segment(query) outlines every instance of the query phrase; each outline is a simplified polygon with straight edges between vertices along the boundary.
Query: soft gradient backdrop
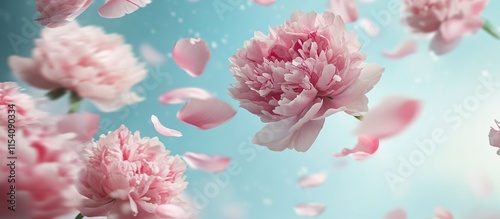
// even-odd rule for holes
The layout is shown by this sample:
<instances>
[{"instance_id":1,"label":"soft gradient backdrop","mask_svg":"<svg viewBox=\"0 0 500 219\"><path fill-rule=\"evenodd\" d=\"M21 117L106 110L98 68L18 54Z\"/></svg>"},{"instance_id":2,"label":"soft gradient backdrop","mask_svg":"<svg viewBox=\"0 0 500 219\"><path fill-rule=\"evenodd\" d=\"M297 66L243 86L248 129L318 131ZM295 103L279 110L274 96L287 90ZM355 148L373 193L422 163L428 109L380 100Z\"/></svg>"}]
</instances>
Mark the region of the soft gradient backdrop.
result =
<instances>
[{"instance_id":1,"label":"soft gradient backdrop","mask_svg":"<svg viewBox=\"0 0 500 219\"><path fill-rule=\"evenodd\" d=\"M86 100L81 110L101 114L101 134L115 129L123 123L132 130L140 130L142 136L158 136L174 154L182 154L189 151L233 157L232 171L215 174L192 170L187 171L189 185L187 190L203 208L202 219L286 219L299 218L294 212L294 206L299 203L319 202L327 205L325 212L317 218L332 219L377 219L398 206L407 209L410 219L432 218L435 207L440 206L447 208L459 218L464 218L469 212L479 209L500 210L500 158L488 143L488 132L495 119L500 119L500 42L483 32L464 38L459 46L448 55L437 57L428 51L429 40L424 36L419 40L420 49L417 53L400 60L389 60L380 55L382 51L394 49L403 40L412 35L400 22L400 13L389 13L388 4L397 0L378 0L368 4L359 4L360 18L372 19L381 29L381 34L374 38L367 37L355 23L348 25L348 29L360 32L368 62L375 62L387 68L381 81L368 95L372 108L385 97L393 95L406 95L424 100L424 109L415 123L399 136L381 142L380 150L366 162L357 162L349 158L335 159L331 153L355 145L357 138L350 133L357 124L357 120L343 113L331 116L312 148L306 154L293 151L273 152L250 143L254 134L264 126L257 117L238 107L237 101L231 99L226 90L233 81L228 59L256 31L267 33L268 27L282 24L294 10L324 12L328 0L280 0L268 7L259 6L248 0L241 0L235 7L228 3L239 0L154 0L152 4L120 19L104 19L98 15L97 8L105 0L97 0L78 19L79 24L101 26L106 32L122 34L128 44L132 44L138 57L140 43L149 43L168 57L162 66L149 66L149 78L135 89L147 99L142 103L126 107L114 113L101 113ZM183 105L162 105L156 99L169 89L193 86L204 88L233 105L239 112L228 124L204 132L175 119L175 114ZM33 0L3 1L0 5L0 81L16 81L5 61L11 55L30 56L33 43L42 27L32 22L37 16ZM210 45L212 57L203 75L192 79L171 60L171 51L178 38L201 37ZM433 137L435 132L441 132L443 140L419 163L408 168L400 166L420 151L418 144ZM469 184L471 174L489 178L496 189L492 196L476 197L471 190ZM300 175L325 171L329 174L325 184L316 188L300 189L296 182ZM150 115L155 113L166 126L182 131L184 136L180 138L159 136L150 122ZM500 25L500 1L493 0L482 15L494 24ZM55 113L66 113L68 98L64 98L47 106ZM213 2L229 5L233 9L218 16ZM392 184L385 179L388 174L399 174L400 169L404 172L400 182ZM15 34L27 40L16 48L7 38ZM28 92L37 97L43 97L45 91L27 88ZM476 89L488 94L488 98L478 99ZM489 90L483 87L486 81L493 81ZM390 15L382 18L380 13ZM458 108L465 108L461 114Z\"/></svg>"}]
</instances>

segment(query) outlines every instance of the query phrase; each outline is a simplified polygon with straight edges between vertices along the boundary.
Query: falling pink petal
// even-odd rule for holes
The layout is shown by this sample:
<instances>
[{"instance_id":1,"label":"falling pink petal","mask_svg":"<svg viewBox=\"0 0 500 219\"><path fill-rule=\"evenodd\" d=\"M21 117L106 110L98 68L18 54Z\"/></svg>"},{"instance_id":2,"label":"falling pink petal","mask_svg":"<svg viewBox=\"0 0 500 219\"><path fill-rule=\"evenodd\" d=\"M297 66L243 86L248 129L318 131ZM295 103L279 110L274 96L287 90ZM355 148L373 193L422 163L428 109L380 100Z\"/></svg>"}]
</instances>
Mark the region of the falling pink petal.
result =
<instances>
[{"instance_id":1,"label":"falling pink petal","mask_svg":"<svg viewBox=\"0 0 500 219\"><path fill-rule=\"evenodd\" d=\"M414 53L418 50L418 46L416 41L412 39L409 39L402 42L395 51L390 52L388 51L383 52L383 54L386 58L393 59L399 59L407 56Z\"/></svg>"},{"instance_id":2,"label":"falling pink petal","mask_svg":"<svg viewBox=\"0 0 500 219\"><path fill-rule=\"evenodd\" d=\"M385 215L384 219L407 219L407 214L405 210L401 208L398 208L394 210L389 212Z\"/></svg>"},{"instance_id":3,"label":"falling pink petal","mask_svg":"<svg viewBox=\"0 0 500 219\"><path fill-rule=\"evenodd\" d=\"M363 19L360 19L359 24L360 26L369 36L374 37L378 36L380 33L380 29L370 20L365 18L361 18Z\"/></svg>"},{"instance_id":4,"label":"falling pink petal","mask_svg":"<svg viewBox=\"0 0 500 219\"><path fill-rule=\"evenodd\" d=\"M159 120L155 115L151 115L151 120L153 124L156 131L162 135L167 136L177 137L181 137L182 135L182 133L176 130L170 129L162 125Z\"/></svg>"},{"instance_id":5,"label":"falling pink petal","mask_svg":"<svg viewBox=\"0 0 500 219\"><path fill-rule=\"evenodd\" d=\"M321 185L326 181L327 175L326 173L315 173L317 174L313 174L305 176L299 178L298 183L301 188L303 188L316 187Z\"/></svg>"},{"instance_id":6,"label":"falling pink petal","mask_svg":"<svg viewBox=\"0 0 500 219\"><path fill-rule=\"evenodd\" d=\"M378 106L372 109L364 115L362 120L354 133L359 136L369 136L376 138L383 139L397 134L404 130L408 126L410 125L420 112L422 103L418 100L400 96L394 96L396 97L387 98L381 102Z\"/></svg>"},{"instance_id":7,"label":"falling pink petal","mask_svg":"<svg viewBox=\"0 0 500 219\"><path fill-rule=\"evenodd\" d=\"M254 0L255 3L260 4L258 5L268 6L274 3L276 0Z\"/></svg>"},{"instance_id":8,"label":"falling pink petal","mask_svg":"<svg viewBox=\"0 0 500 219\"><path fill-rule=\"evenodd\" d=\"M142 44L140 47L140 51L141 55L146 62L151 65L155 65L154 66L162 64L164 62L165 58L163 55L150 45L148 44Z\"/></svg>"},{"instance_id":9,"label":"falling pink petal","mask_svg":"<svg viewBox=\"0 0 500 219\"><path fill-rule=\"evenodd\" d=\"M74 20L89 7L93 0L36 0L36 10L40 13L40 17L35 20L42 25L53 28L63 26Z\"/></svg>"},{"instance_id":10,"label":"falling pink petal","mask_svg":"<svg viewBox=\"0 0 500 219\"><path fill-rule=\"evenodd\" d=\"M370 137L358 137L358 142L354 149L348 149L344 148L341 153L334 153L333 155L336 157L343 157L349 155L350 155L356 160L360 161L365 159L373 154L378 150L379 144L379 139Z\"/></svg>"},{"instance_id":11,"label":"falling pink petal","mask_svg":"<svg viewBox=\"0 0 500 219\"><path fill-rule=\"evenodd\" d=\"M76 140L82 143L86 143L92 139L99 129L99 116L94 114L86 113L74 113L72 114L64 115L60 121L58 121L57 125L59 132L64 133L76 133L75 141Z\"/></svg>"},{"instance_id":12,"label":"falling pink petal","mask_svg":"<svg viewBox=\"0 0 500 219\"><path fill-rule=\"evenodd\" d=\"M98 9L99 14L103 17L106 18L119 18L131 13L143 7L152 2L152 0L106 0L104 4Z\"/></svg>"},{"instance_id":13,"label":"falling pink petal","mask_svg":"<svg viewBox=\"0 0 500 219\"><path fill-rule=\"evenodd\" d=\"M201 75L204 70L207 63L211 56L207 43L201 39L188 38L190 39L182 39L177 42L174 47L172 53L173 59L177 65L193 77L197 77Z\"/></svg>"},{"instance_id":14,"label":"falling pink petal","mask_svg":"<svg viewBox=\"0 0 500 219\"><path fill-rule=\"evenodd\" d=\"M186 213L187 214L184 209L177 205L171 204L162 204L164 205L159 205L156 209L156 215L157 215L162 218L171 219L181 219L185 218Z\"/></svg>"},{"instance_id":15,"label":"falling pink petal","mask_svg":"<svg viewBox=\"0 0 500 219\"><path fill-rule=\"evenodd\" d=\"M308 203L310 204L299 204L295 206L295 211L298 216L307 217L314 217L318 216L322 214L326 207L324 204L312 203Z\"/></svg>"},{"instance_id":16,"label":"falling pink petal","mask_svg":"<svg viewBox=\"0 0 500 219\"><path fill-rule=\"evenodd\" d=\"M493 185L490 178L487 175L479 173L473 173L468 176L468 183L472 193L478 197L480 197L484 198L492 195L494 188L493 190Z\"/></svg>"},{"instance_id":17,"label":"falling pink petal","mask_svg":"<svg viewBox=\"0 0 500 219\"><path fill-rule=\"evenodd\" d=\"M329 11L330 11L337 15L340 15L342 19L345 23L349 23L354 22L358 19L358 11L355 0L329 0Z\"/></svg>"},{"instance_id":18,"label":"falling pink petal","mask_svg":"<svg viewBox=\"0 0 500 219\"><path fill-rule=\"evenodd\" d=\"M446 209L441 207L439 207L435 209L435 219L454 219L453 215Z\"/></svg>"},{"instance_id":19,"label":"falling pink petal","mask_svg":"<svg viewBox=\"0 0 500 219\"><path fill-rule=\"evenodd\" d=\"M489 134L489 142L491 146L499 148L497 152L498 155L500 155L500 122L496 120L495 121L497 128L498 129L491 127Z\"/></svg>"},{"instance_id":20,"label":"falling pink petal","mask_svg":"<svg viewBox=\"0 0 500 219\"><path fill-rule=\"evenodd\" d=\"M191 168L196 169L202 170L206 172L221 172L225 170L228 166L230 163L231 159L227 157L219 156L210 156L205 154L201 154L189 152L186 152L183 157L183 159Z\"/></svg>"},{"instance_id":21,"label":"falling pink petal","mask_svg":"<svg viewBox=\"0 0 500 219\"><path fill-rule=\"evenodd\" d=\"M192 99L186 103L182 109L177 113L177 118L182 121L203 130L214 128L223 124L227 122L231 119L236 115L236 111L227 103L223 101L216 98L210 98L208 99Z\"/></svg>"},{"instance_id":22,"label":"falling pink petal","mask_svg":"<svg viewBox=\"0 0 500 219\"><path fill-rule=\"evenodd\" d=\"M187 99L193 98L198 99L207 99L213 96L205 90L200 88L191 87L187 87L185 88L181 88L172 90L166 93L159 97L159 101L164 104L175 104L182 103Z\"/></svg>"}]
</instances>

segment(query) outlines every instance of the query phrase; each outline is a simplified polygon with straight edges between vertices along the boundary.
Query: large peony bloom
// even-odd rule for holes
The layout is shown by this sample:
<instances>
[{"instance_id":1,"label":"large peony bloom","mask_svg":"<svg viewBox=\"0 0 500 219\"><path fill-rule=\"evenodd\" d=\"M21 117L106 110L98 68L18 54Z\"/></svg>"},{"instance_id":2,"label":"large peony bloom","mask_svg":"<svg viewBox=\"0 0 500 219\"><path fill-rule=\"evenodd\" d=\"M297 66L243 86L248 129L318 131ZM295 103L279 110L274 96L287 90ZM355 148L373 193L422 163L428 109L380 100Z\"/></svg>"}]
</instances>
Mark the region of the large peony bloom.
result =
<instances>
[{"instance_id":1,"label":"large peony bloom","mask_svg":"<svg viewBox=\"0 0 500 219\"><path fill-rule=\"evenodd\" d=\"M59 28L46 28L41 31L41 38L35 41L36 47L32 53L33 58L24 58L12 55L9 59L9 64L14 73L21 79L33 86L42 89L51 89L63 88L76 93L79 97L90 99L103 111L114 111L125 105L138 102L144 99L131 92L132 87L143 80L147 74L143 64L139 64L132 52L132 47L124 43L122 37L116 34L105 34L102 29L94 26L81 27L76 23L72 23Z\"/></svg>"},{"instance_id":2,"label":"large peony bloom","mask_svg":"<svg viewBox=\"0 0 500 219\"><path fill-rule=\"evenodd\" d=\"M299 151L307 151L312 145L323 126L326 117L340 111L356 116L368 110L366 93L379 81L383 70L378 64L364 64L365 55L360 52L361 47L355 32L346 32L345 25L341 18L332 13L318 14L314 12L306 13L299 11L291 14L291 19L283 25L270 29L269 35L257 32L254 38L249 41L231 59L231 69L237 81L229 91L234 98L240 101L242 107L259 116L263 122L270 123L254 136L253 142L265 146L274 151L280 151L289 148Z\"/></svg>"},{"instance_id":3,"label":"large peony bloom","mask_svg":"<svg viewBox=\"0 0 500 219\"><path fill-rule=\"evenodd\" d=\"M490 0L404 0L406 14L404 21L414 32L426 34L431 33L435 34L431 44L431 49L437 54L443 54L448 52L454 48L465 34L471 34L477 32L482 26L484 22L480 14Z\"/></svg>"},{"instance_id":4,"label":"large peony bloom","mask_svg":"<svg viewBox=\"0 0 500 219\"><path fill-rule=\"evenodd\" d=\"M108 216L108 218L153 218L157 217L164 218L173 214L177 215L184 214L182 207L178 205L180 196L187 185L184 174L186 166L179 156L171 156L169 151L165 149L163 144L156 138L141 138L138 132L132 134L125 126L121 126L117 131L109 132L107 136L102 135L98 141L88 144L84 148L83 162L85 167L79 174L79 183L77 187L80 193L86 197L79 209L84 216Z\"/></svg>"},{"instance_id":5,"label":"large peony bloom","mask_svg":"<svg viewBox=\"0 0 500 219\"><path fill-rule=\"evenodd\" d=\"M16 103L14 108L16 112L9 115L15 115L16 123L0 122L0 132L5 134L0 135L0 141L5 145L0 148L0 155L5 162L0 168L0 186L5 190L4 197L7 198L6 193L10 193L11 186L15 186L15 203L10 203L4 200L5 205L0 209L0 218L5 219L17 218L30 219L39 219L56 218L74 211L81 197L74 187L78 170L78 161L74 150L81 143L75 139L77 133L65 132L57 125L51 123L57 120L40 117L43 113L34 108L35 103L30 95L19 93L20 88L14 82L0 83L0 106L1 110L11 109L7 104ZM11 137L7 135L9 129L14 130L8 124L13 124L16 130ZM11 204L15 204L15 212L6 208ZM8 149L8 142L12 145ZM3 111L5 116L8 111Z\"/></svg>"}]
</instances>

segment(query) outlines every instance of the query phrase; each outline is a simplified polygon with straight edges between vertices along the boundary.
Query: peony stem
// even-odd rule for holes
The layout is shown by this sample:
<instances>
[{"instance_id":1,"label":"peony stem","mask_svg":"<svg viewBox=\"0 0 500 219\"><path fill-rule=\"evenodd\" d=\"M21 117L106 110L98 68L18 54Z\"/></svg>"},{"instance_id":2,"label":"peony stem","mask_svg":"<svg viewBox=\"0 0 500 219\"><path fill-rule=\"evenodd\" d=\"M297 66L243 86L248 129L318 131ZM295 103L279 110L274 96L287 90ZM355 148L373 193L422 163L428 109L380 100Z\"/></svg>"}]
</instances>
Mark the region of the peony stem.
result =
<instances>
[{"instance_id":1,"label":"peony stem","mask_svg":"<svg viewBox=\"0 0 500 219\"><path fill-rule=\"evenodd\" d=\"M500 39L500 35L495 28L489 21L485 20L484 25L483 23L482 29L492 36L497 39Z\"/></svg>"},{"instance_id":2,"label":"peony stem","mask_svg":"<svg viewBox=\"0 0 500 219\"><path fill-rule=\"evenodd\" d=\"M51 100L56 100L63 96L66 93L66 89L62 87L61 88L57 88L50 91L45 95Z\"/></svg>"},{"instance_id":3,"label":"peony stem","mask_svg":"<svg viewBox=\"0 0 500 219\"><path fill-rule=\"evenodd\" d=\"M80 213L74 218L77 219L82 219L83 217L84 216Z\"/></svg>"},{"instance_id":4,"label":"peony stem","mask_svg":"<svg viewBox=\"0 0 500 219\"><path fill-rule=\"evenodd\" d=\"M74 113L76 113L78 111L81 104L82 99L76 92L72 91L71 93L70 100L70 108L68 112L69 114Z\"/></svg>"},{"instance_id":5,"label":"peony stem","mask_svg":"<svg viewBox=\"0 0 500 219\"><path fill-rule=\"evenodd\" d=\"M363 116L353 116L360 121L363 119Z\"/></svg>"}]
</instances>

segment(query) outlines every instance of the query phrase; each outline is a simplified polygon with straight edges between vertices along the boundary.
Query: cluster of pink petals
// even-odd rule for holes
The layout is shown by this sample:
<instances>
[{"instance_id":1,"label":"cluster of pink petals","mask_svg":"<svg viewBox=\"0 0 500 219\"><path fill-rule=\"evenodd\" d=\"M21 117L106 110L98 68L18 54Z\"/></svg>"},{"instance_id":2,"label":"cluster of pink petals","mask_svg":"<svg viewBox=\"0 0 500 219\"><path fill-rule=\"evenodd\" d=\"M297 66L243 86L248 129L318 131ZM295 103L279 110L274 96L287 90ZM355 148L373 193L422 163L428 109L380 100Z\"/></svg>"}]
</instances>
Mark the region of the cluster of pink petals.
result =
<instances>
[{"instance_id":1,"label":"cluster of pink petals","mask_svg":"<svg viewBox=\"0 0 500 219\"><path fill-rule=\"evenodd\" d=\"M0 112L2 112L6 115L8 111L13 109L9 107L9 104L14 104L15 116L15 124L18 128L21 127L28 127L39 123L41 119L45 117L46 113L35 108L36 101L34 98L27 94L21 92L22 89L14 82L0 82ZM7 116L0 116L0 124L6 126L8 117Z\"/></svg>"},{"instance_id":2,"label":"cluster of pink petals","mask_svg":"<svg viewBox=\"0 0 500 219\"><path fill-rule=\"evenodd\" d=\"M0 148L0 154L3 158L14 157L18 159L5 161L15 161L15 183L11 184L7 181L10 171L10 166L2 165L1 170L1 177L6 180L0 180L0 186L5 189L15 184L16 194L16 212L11 211L4 207L0 209L0 218L28 218L39 219L56 218L74 211L79 204L80 196L74 187L79 166L75 151L78 146L82 143L89 140L95 133L98 122L96 116L88 114L75 114L70 117L52 118L45 117L43 113L35 109L35 102L30 96L19 92L20 88L13 82L0 83L0 108L7 110L8 105L14 100L16 113L15 144L14 154L11 154L6 145ZM79 127L66 125L68 120L82 119L82 117L89 122ZM8 133L7 121L1 121L0 126L1 133ZM6 135L1 135L0 140L6 144L11 138Z\"/></svg>"},{"instance_id":3,"label":"cluster of pink petals","mask_svg":"<svg viewBox=\"0 0 500 219\"><path fill-rule=\"evenodd\" d=\"M131 104L144 100L131 90L132 87L143 80L147 74L143 64L139 64L132 51L132 47L124 42L122 36L115 34L107 34L100 28L93 26L80 27L76 22L59 28L44 28L41 32L41 38L35 41L36 48L32 52L32 58L25 58L17 56L11 56L8 63L15 75L29 84L40 89L49 89L64 88L77 93L80 97L90 99L103 111L114 111L125 105Z\"/></svg>"},{"instance_id":4,"label":"cluster of pink petals","mask_svg":"<svg viewBox=\"0 0 500 219\"><path fill-rule=\"evenodd\" d=\"M179 156L173 156L157 138L142 138L138 132L132 133L122 125L118 130L102 135L98 141L85 145L82 159L84 166L79 175L78 191L85 197L79 209L85 217L102 216L125 218L130 217L143 218L177 218L185 213L177 202L187 185L184 174L186 166ZM176 217L171 216L176 213Z\"/></svg>"},{"instance_id":5,"label":"cluster of pink petals","mask_svg":"<svg viewBox=\"0 0 500 219\"><path fill-rule=\"evenodd\" d=\"M430 47L437 54L443 54L448 52L453 49L464 35L468 34L472 34L478 31L482 26L484 22L480 14L490 0L404 0L406 11L406 15L404 19L405 23L415 32L424 34L433 33L435 34Z\"/></svg>"},{"instance_id":6,"label":"cluster of pink petals","mask_svg":"<svg viewBox=\"0 0 500 219\"><path fill-rule=\"evenodd\" d=\"M41 24L41 25L53 28L62 26L72 21L87 9L92 2L92 0L36 0L36 10L40 13L40 17L35 20ZM118 18L131 13L142 7L144 7L152 1L150 0L107 0L99 9L99 13L102 17L109 18Z\"/></svg>"},{"instance_id":7,"label":"cluster of pink petals","mask_svg":"<svg viewBox=\"0 0 500 219\"><path fill-rule=\"evenodd\" d=\"M270 123L257 134L252 142L266 146L273 151L280 151L289 148L299 151L307 151L315 140L323 126L326 117L340 111L356 116L368 110L366 93L370 91L379 80L384 69L378 65L364 63L365 55L360 52L361 46L354 32L347 32L344 23L340 17L328 12L321 14L297 11L291 15L291 19L283 25L270 29L269 36L259 32L249 41L231 59L231 69L237 81L229 91L234 98L240 101L240 106L259 116L263 122Z\"/></svg>"},{"instance_id":8,"label":"cluster of pink petals","mask_svg":"<svg viewBox=\"0 0 500 219\"><path fill-rule=\"evenodd\" d=\"M500 121L499 123L496 119L495 122L497 126L497 129L491 127L489 134L489 142L491 146L499 148L497 152L498 155L500 155Z\"/></svg>"}]
</instances>

